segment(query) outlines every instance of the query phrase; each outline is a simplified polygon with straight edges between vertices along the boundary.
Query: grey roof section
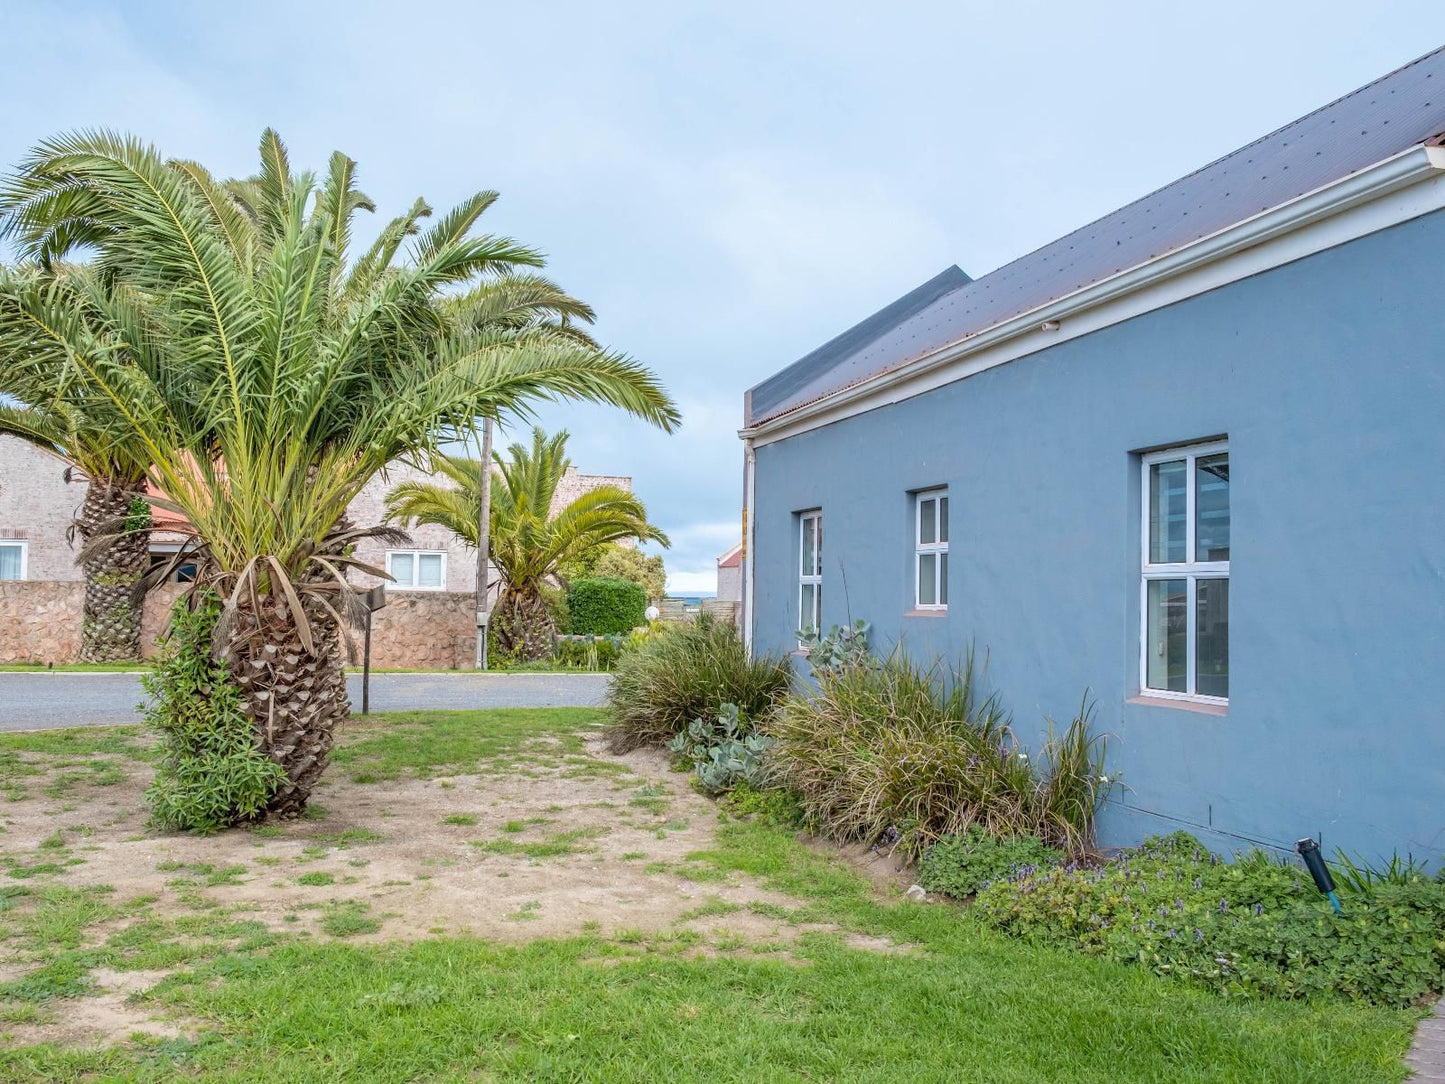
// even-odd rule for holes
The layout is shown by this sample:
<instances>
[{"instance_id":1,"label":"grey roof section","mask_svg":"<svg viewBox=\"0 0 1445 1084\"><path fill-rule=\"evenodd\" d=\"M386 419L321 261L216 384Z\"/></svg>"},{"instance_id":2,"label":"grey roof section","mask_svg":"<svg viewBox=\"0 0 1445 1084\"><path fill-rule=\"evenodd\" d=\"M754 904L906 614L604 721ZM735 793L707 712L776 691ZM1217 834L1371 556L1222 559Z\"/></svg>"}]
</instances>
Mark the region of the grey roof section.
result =
<instances>
[{"instance_id":1,"label":"grey roof section","mask_svg":"<svg viewBox=\"0 0 1445 1084\"><path fill-rule=\"evenodd\" d=\"M841 363L864 352L881 337L949 294L969 284L973 280L957 266L952 266L756 386L749 393L750 412L754 417L779 412L798 395L828 377Z\"/></svg>"},{"instance_id":2,"label":"grey roof section","mask_svg":"<svg viewBox=\"0 0 1445 1084\"><path fill-rule=\"evenodd\" d=\"M1114 212L943 296L851 348L830 349L853 334L847 333L752 390L747 425L756 425L965 339L1016 316L1177 249L1445 133L1445 48L1441 48ZM794 372L809 379L782 384L786 394L759 394ZM859 328L891 311L892 305Z\"/></svg>"}]
</instances>

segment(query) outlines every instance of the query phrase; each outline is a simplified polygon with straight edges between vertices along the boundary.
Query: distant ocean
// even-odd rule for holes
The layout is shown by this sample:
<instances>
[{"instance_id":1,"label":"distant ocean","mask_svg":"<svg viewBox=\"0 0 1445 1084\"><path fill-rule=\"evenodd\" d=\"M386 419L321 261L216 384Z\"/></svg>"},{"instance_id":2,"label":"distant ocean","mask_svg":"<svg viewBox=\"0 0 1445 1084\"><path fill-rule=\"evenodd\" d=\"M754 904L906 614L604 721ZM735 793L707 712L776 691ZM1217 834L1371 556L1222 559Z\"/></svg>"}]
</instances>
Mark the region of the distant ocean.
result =
<instances>
[{"instance_id":1,"label":"distant ocean","mask_svg":"<svg viewBox=\"0 0 1445 1084\"><path fill-rule=\"evenodd\" d=\"M686 605L693 606L699 606L704 598L716 598L716 593L701 595L669 595L668 598L680 598Z\"/></svg>"}]
</instances>

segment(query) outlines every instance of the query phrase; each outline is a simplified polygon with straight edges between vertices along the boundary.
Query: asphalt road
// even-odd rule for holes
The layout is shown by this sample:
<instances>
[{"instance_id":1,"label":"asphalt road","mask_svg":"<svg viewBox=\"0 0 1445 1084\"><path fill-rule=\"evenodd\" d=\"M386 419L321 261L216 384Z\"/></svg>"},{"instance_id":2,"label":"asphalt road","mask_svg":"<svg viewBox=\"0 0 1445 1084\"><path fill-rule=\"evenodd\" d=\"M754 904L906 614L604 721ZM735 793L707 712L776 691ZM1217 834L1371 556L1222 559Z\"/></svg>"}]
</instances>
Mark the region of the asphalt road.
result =
<instances>
[{"instance_id":1,"label":"asphalt road","mask_svg":"<svg viewBox=\"0 0 1445 1084\"><path fill-rule=\"evenodd\" d=\"M598 706L602 701L607 679L604 673L551 674L543 673L464 674L375 674L371 677L370 710L374 712L437 709L469 709L510 707ZM126 724L140 721L138 706L144 698L138 675L118 673L0 673L0 731L26 730L102 724ZM351 673L347 682L354 712L361 711L361 676Z\"/></svg>"}]
</instances>

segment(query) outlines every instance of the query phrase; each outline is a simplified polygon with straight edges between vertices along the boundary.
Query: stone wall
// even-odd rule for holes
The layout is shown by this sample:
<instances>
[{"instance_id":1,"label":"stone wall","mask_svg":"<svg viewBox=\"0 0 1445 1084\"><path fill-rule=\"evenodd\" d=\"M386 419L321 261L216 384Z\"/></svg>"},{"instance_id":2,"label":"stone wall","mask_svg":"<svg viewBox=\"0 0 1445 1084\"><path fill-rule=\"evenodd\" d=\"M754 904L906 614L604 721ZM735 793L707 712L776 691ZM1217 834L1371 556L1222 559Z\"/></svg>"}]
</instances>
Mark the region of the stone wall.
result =
<instances>
[{"instance_id":1,"label":"stone wall","mask_svg":"<svg viewBox=\"0 0 1445 1084\"><path fill-rule=\"evenodd\" d=\"M474 663L476 638L474 594L465 592L419 592L405 593L388 591L386 605L372 615L372 642L371 661L373 669L471 669Z\"/></svg>"},{"instance_id":2,"label":"stone wall","mask_svg":"<svg viewBox=\"0 0 1445 1084\"><path fill-rule=\"evenodd\" d=\"M0 433L0 538L24 542L26 549L26 580L61 581L80 581L83 575L75 560L76 555L65 535L85 497L86 483L78 471L71 474L79 480L66 482L67 463L53 454L40 450L16 437Z\"/></svg>"},{"instance_id":3,"label":"stone wall","mask_svg":"<svg viewBox=\"0 0 1445 1084\"><path fill-rule=\"evenodd\" d=\"M84 598L84 584L75 582L0 581L0 663L34 662L43 663L62 663L74 661L79 652Z\"/></svg>"},{"instance_id":4,"label":"stone wall","mask_svg":"<svg viewBox=\"0 0 1445 1084\"><path fill-rule=\"evenodd\" d=\"M417 669L471 669L475 652L475 620L472 594L435 592L397 593L388 593L387 605L373 615L372 665L376 668ZM4 581L0 583L0 663L30 662L63 664L76 661L79 650L84 598L84 583L47 581ZM142 621L142 655L148 659L155 656L173 604L186 585L166 584L157 588L146 600ZM363 636L358 632L355 640L360 651Z\"/></svg>"}]
</instances>

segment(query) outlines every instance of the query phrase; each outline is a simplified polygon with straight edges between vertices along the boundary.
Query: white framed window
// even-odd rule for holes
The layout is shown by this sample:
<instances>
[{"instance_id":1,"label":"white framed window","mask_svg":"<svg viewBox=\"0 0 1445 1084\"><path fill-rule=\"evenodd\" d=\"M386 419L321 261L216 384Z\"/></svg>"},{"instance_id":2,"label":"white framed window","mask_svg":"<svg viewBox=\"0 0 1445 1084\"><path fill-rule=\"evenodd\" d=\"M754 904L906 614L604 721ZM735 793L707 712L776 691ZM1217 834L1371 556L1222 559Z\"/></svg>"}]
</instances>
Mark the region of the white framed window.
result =
<instances>
[{"instance_id":1,"label":"white framed window","mask_svg":"<svg viewBox=\"0 0 1445 1084\"><path fill-rule=\"evenodd\" d=\"M386 554L386 567L394 581L386 585L389 590L441 591L445 589L446 553L442 551L408 550L389 550Z\"/></svg>"},{"instance_id":2,"label":"white framed window","mask_svg":"<svg viewBox=\"0 0 1445 1084\"><path fill-rule=\"evenodd\" d=\"M0 580L23 580L27 578L28 553L28 541L21 539L0 539Z\"/></svg>"},{"instance_id":3,"label":"white framed window","mask_svg":"<svg viewBox=\"0 0 1445 1084\"><path fill-rule=\"evenodd\" d=\"M805 632L821 632L822 568L821 556L822 548L822 514L819 509L801 514L799 518L799 630Z\"/></svg>"},{"instance_id":4,"label":"white framed window","mask_svg":"<svg viewBox=\"0 0 1445 1084\"><path fill-rule=\"evenodd\" d=\"M947 610L948 595L949 497L945 489L918 492L915 497L915 608L921 610Z\"/></svg>"},{"instance_id":5,"label":"white framed window","mask_svg":"<svg viewBox=\"0 0 1445 1084\"><path fill-rule=\"evenodd\" d=\"M1218 703L1228 702L1228 636L1230 547L1229 458L1227 443L1221 441L1145 454L1142 460L1141 692L1149 696Z\"/></svg>"}]
</instances>

